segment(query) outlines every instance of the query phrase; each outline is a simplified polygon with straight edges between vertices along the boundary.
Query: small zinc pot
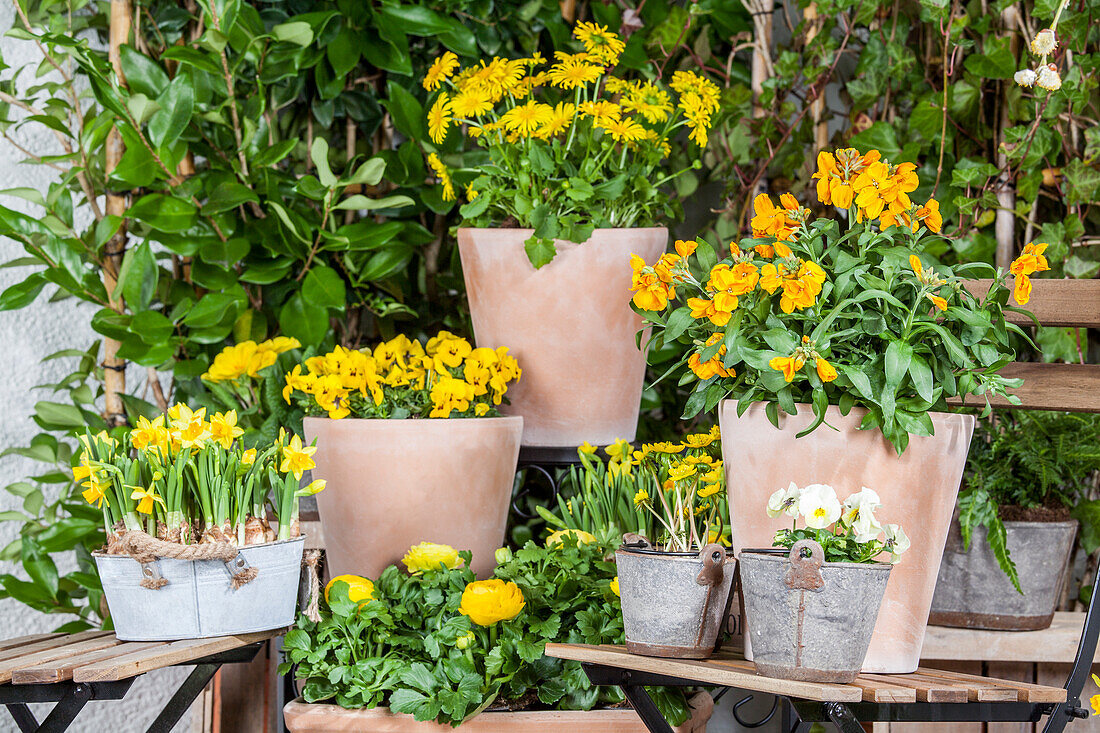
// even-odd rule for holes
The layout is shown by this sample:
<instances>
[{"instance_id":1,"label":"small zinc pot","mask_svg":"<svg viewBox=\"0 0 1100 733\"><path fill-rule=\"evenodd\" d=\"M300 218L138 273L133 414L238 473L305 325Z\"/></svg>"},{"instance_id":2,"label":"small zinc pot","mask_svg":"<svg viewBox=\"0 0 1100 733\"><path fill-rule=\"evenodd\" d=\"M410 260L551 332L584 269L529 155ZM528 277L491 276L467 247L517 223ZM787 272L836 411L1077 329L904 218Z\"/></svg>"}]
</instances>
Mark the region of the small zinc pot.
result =
<instances>
[{"instance_id":1,"label":"small zinc pot","mask_svg":"<svg viewBox=\"0 0 1100 733\"><path fill-rule=\"evenodd\" d=\"M517 711L486 711L462 723L458 729L464 733L558 733L567 732L590 733L646 733L647 728L632 708L616 708L586 711L566 710ZM352 731L359 733L451 733L455 728L432 721L418 722L410 715L395 713L384 707L369 709L347 709L331 704L309 704L299 698L284 706L284 719L289 733L346 733ZM705 733L714 708L713 700L709 693L697 693L689 701L692 711L691 717L681 725L673 728L674 733Z\"/></svg>"},{"instance_id":2,"label":"small zinc pot","mask_svg":"<svg viewBox=\"0 0 1100 733\"><path fill-rule=\"evenodd\" d=\"M624 543L616 553L616 561L627 651L648 656L696 659L704 659L713 655L719 635L728 616L736 561L718 544L708 544L698 552L665 552L654 550L647 541L630 542L624 537Z\"/></svg>"},{"instance_id":3,"label":"small zinc pot","mask_svg":"<svg viewBox=\"0 0 1100 733\"><path fill-rule=\"evenodd\" d=\"M227 562L216 560L186 560L162 558L143 564L126 555L93 554L96 563L117 637L125 641L161 641L211 637L254 632L286 627L293 624L297 610L298 590L305 536L293 539L243 547L239 550L237 559ZM253 579L234 589L232 580L235 573L248 567L257 571ZM157 576L166 582L156 589L148 587Z\"/></svg>"},{"instance_id":4,"label":"small zinc pot","mask_svg":"<svg viewBox=\"0 0 1100 733\"><path fill-rule=\"evenodd\" d=\"M877 517L883 523L899 524L911 540L913 550L894 570L863 670L870 673L911 673L917 670L943 548L948 534L975 421L974 416L955 413L928 413L935 430L933 437L912 436L907 449L900 457L878 429L860 430L868 410L857 407L844 416L836 405L827 407L825 424L801 438L796 436L814 421L812 407L799 403L796 416L780 412L778 429L768 420L764 403L753 404L739 417L735 400L725 400L718 406L725 464L738 469L726 473L731 522L732 551L769 546L777 530L790 526L786 517L769 518L764 510L772 492L793 482L800 487L819 482L833 486L843 496L867 487L879 493L883 507ZM754 645L746 640L745 657L753 659Z\"/></svg>"},{"instance_id":5,"label":"small zinc pot","mask_svg":"<svg viewBox=\"0 0 1100 733\"><path fill-rule=\"evenodd\" d=\"M929 620L934 625L966 628L1004 630L1037 630L1049 628L1060 600L1077 526L1077 521L1049 522L1005 521L1008 552L1017 569L1022 593L1018 592L999 566L987 540L987 530L983 527L974 528L969 550L964 549L961 531L957 522L953 524L940 568Z\"/></svg>"},{"instance_id":6,"label":"small zinc pot","mask_svg":"<svg viewBox=\"0 0 1100 733\"><path fill-rule=\"evenodd\" d=\"M491 228L459 228L458 243L475 336L478 346L508 346L523 371L521 379L508 390L505 414L524 416L523 445L573 447L585 442L603 446L619 439L634 440L645 373L645 355L635 340L644 323L630 307L631 268L629 263L632 252L651 263L665 250L669 233L662 227L595 230L589 240L580 244L556 239L556 257L537 271L527 257L523 242L534 233L529 229Z\"/></svg>"},{"instance_id":7,"label":"small zinc pot","mask_svg":"<svg viewBox=\"0 0 1100 733\"><path fill-rule=\"evenodd\" d=\"M767 676L793 680L847 684L856 678L864 662L892 568L891 564L825 562L821 545L812 540L799 540L789 551L745 550L739 556L740 577L745 609L745 620L752 643L757 672Z\"/></svg>"},{"instance_id":8,"label":"small zinc pot","mask_svg":"<svg viewBox=\"0 0 1100 733\"><path fill-rule=\"evenodd\" d=\"M303 420L307 442L317 439L313 477L327 480L326 490L316 495L326 550L326 564L330 575L355 574L374 579L390 564L398 564L410 547L423 541L450 545L456 549L473 551L472 569L483 578L495 567L494 551L503 543L523 428L522 417L434 419L333 419L308 417Z\"/></svg>"}]
</instances>

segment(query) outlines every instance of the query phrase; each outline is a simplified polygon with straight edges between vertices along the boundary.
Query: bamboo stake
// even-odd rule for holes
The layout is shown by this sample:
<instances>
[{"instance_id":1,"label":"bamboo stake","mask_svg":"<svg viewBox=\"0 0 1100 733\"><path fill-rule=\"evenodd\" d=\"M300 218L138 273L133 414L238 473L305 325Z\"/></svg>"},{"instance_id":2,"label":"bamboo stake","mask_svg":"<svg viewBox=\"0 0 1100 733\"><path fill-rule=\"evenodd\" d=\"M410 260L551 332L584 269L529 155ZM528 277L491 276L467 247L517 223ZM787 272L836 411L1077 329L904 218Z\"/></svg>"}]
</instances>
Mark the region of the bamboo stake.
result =
<instances>
[{"instance_id":1,"label":"bamboo stake","mask_svg":"<svg viewBox=\"0 0 1100 733\"><path fill-rule=\"evenodd\" d=\"M826 87L822 87L817 96L811 101L811 115L814 126L814 152L828 149L829 142L828 121L823 119L825 110ZM803 16L807 25L805 45L807 48L820 32L822 27L822 20L818 12L815 2L811 2L804 10ZM813 169L815 157L809 159L809 165Z\"/></svg>"},{"instance_id":2,"label":"bamboo stake","mask_svg":"<svg viewBox=\"0 0 1100 733\"><path fill-rule=\"evenodd\" d=\"M754 49L751 70L751 85L753 101L753 118L765 117L767 113L760 102L764 83L772 74L771 55L773 26L774 0L746 0L745 4L752 14L754 29Z\"/></svg>"},{"instance_id":3,"label":"bamboo stake","mask_svg":"<svg viewBox=\"0 0 1100 733\"><path fill-rule=\"evenodd\" d=\"M1007 270L1015 254L1015 218L1016 194L1014 182L1009 177L1011 169L1004 143L1005 130L1011 125L1008 106L1002 98L998 123L997 165L1001 172L998 178L996 194L998 205L995 218L994 229L997 243L995 260L997 266ZM1020 26L1019 12L1016 5L1010 5L1000 15L1010 39L1010 49L1014 58L1017 54L1019 43L1018 30ZM1010 80L1004 82L1005 86L1014 83Z\"/></svg>"},{"instance_id":4,"label":"bamboo stake","mask_svg":"<svg viewBox=\"0 0 1100 733\"><path fill-rule=\"evenodd\" d=\"M126 362L116 355L121 344L116 340L107 337L104 341L104 417L110 427L125 424L126 418L121 397L125 390L125 374ZM121 46L129 41L132 19L132 10L129 0L110 0L109 59L120 83L124 85L125 81L121 66ZM119 313L124 312L125 306L120 293L115 293L119 271L127 245L126 221L106 244L102 276L109 300L109 307ZM118 127L113 126L107 137L105 166L108 176L117 167L124 153L124 145ZM122 217L128 208L129 198L128 193L106 190L106 214Z\"/></svg>"}]
</instances>

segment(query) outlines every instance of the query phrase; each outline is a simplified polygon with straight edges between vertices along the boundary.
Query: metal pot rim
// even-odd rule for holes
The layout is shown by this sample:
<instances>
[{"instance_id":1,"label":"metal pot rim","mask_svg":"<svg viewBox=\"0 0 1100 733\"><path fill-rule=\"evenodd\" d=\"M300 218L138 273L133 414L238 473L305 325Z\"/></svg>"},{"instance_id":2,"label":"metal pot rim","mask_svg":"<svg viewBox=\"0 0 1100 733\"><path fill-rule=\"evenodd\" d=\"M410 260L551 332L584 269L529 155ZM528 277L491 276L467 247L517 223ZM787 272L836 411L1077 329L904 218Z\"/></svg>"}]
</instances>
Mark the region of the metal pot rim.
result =
<instances>
[{"instance_id":1,"label":"metal pot rim","mask_svg":"<svg viewBox=\"0 0 1100 733\"><path fill-rule=\"evenodd\" d=\"M237 547L238 551L289 544L297 542L304 542L307 536L305 533L298 536L284 540L278 540L257 544L246 545L242 547ZM130 555L124 554L112 554L96 550L90 554L95 557L129 559L133 559ZM158 560L165 559L174 559L172 558L158 558Z\"/></svg>"},{"instance_id":2,"label":"metal pot rim","mask_svg":"<svg viewBox=\"0 0 1100 733\"><path fill-rule=\"evenodd\" d=\"M738 560L743 554L755 555L762 559L780 562L786 562L790 551L782 548L745 548L738 555ZM822 568L847 568L881 570L881 569L893 569L893 564L880 561L874 561L865 563L839 562L832 561L823 563Z\"/></svg>"},{"instance_id":3,"label":"metal pot rim","mask_svg":"<svg viewBox=\"0 0 1100 733\"><path fill-rule=\"evenodd\" d=\"M653 556L664 556L678 558L688 558L697 559L702 548L700 548L692 552L672 551L664 551L652 549L638 548L633 547L629 548L625 548L621 546L615 553L633 554ZM731 561L736 558L730 549L726 548L726 561Z\"/></svg>"}]
</instances>

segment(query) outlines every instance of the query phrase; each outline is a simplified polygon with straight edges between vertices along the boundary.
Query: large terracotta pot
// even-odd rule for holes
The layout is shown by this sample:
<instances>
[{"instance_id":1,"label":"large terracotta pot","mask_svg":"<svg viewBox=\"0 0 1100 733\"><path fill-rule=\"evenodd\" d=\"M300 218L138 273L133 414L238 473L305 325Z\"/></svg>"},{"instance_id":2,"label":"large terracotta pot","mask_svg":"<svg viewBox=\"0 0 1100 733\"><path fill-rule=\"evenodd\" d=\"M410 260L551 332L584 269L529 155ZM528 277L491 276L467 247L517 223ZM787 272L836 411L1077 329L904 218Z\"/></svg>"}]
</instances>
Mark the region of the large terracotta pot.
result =
<instances>
[{"instance_id":1,"label":"large terracotta pot","mask_svg":"<svg viewBox=\"0 0 1100 733\"><path fill-rule=\"evenodd\" d=\"M935 435L927 438L913 436L905 453L900 458L878 430L858 430L865 411L856 407L843 417L836 406L829 406L825 424L801 439L794 436L814 421L810 405L800 405L797 416L780 414L780 430L768 421L763 403L754 404L739 418L736 401L726 400L720 404L719 415L730 505L732 546L736 553L746 548L770 547L776 530L791 526L789 517L769 518L764 510L770 494L793 481L800 486L819 482L834 486L841 499L865 486L878 492L883 505L876 515L882 523L899 523L911 540L911 548L891 574L863 670L882 673L912 673L917 668L937 576L974 427L973 415L931 413ZM746 656L752 654L746 638Z\"/></svg>"},{"instance_id":2,"label":"large terracotta pot","mask_svg":"<svg viewBox=\"0 0 1100 733\"><path fill-rule=\"evenodd\" d=\"M388 565L398 563L410 546L426 540L473 551L472 569L484 578L495 566L494 551L503 543L523 424L521 417L446 419L367 420L346 418L340 420L306 417L303 423L307 441L317 440L315 477L327 480L327 488L316 495L327 555L327 566L332 576L350 573L375 578Z\"/></svg>"},{"instance_id":3,"label":"large terracotta pot","mask_svg":"<svg viewBox=\"0 0 1100 733\"><path fill-rule=\"evenodd\" d=\"M645 356L635 343L642 321L630 308L631 270L628 257L634 252L651 264L665 250L668 236L666 228L599 229L583 244L557 240L555 259L537 271L529 261L522 242L532 235L532 229L460 229L458 241L476 340L479 346L508 346L523 371L522 378L507 391L511 405L502 411L525 417L523 445L575 447L585 441L598 445L635 437L645 369Z\"/></svg>"},{"instance_id":4,"label":"large terracotta pot","mask_svg":"<svg viewBox=\"0 0 1100 733\"><path fill-rule=\"evenodd\" d=\"M629 708L569 712L565 710L506 712L485 712L463 723L458 729L464 733L554 733L571 732L596 733L645 733L647 729L635 712ZM434 722L418 722L410 715L393 713L384 707L369 709L346 709L330 704L308 704L299 698L284 706L284 719L288 730L293 733L451 733L455 728ZM714 707L713 701L708 693L698 693L690 701L693 712L689 720L673 729L675 733L705 733Z\"/></svg>"}]
</instances>

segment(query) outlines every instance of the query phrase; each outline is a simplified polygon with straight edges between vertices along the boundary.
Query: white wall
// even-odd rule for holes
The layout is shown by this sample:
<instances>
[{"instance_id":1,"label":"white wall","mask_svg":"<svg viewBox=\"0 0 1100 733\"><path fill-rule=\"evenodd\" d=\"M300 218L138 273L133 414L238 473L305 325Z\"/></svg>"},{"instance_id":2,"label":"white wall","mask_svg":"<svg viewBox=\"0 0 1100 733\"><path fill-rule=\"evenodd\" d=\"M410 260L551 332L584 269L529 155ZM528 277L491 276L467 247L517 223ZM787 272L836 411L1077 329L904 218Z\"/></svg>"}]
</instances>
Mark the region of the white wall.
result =
<instances>
[{"instance_id":1,"label":"white wall","mask_svg":"<svg viewBox=\"0 0 1100 733\"><path fill-rule=\"evenodd\" d=\"M0 312L0 405L4 406L0 426L0 449L25 444L38 430L31 418L34 402L49 398L48 390L34 390L35 385L58 380L72 368L64 359L40 364L41 357L65 348L87 348L96 337L88 325L93 309L69 300L48 304L49 287L32 306L15 312ZM73 731L115 731L119 733L144 730L189 670L185 668L153 672L137 680L123 702L91 702L74 722ZM45 191L58 172L43 166L21 164L24 154L0 137L0 188L33 187ZM51 630L73 617L40 615L12 599L0 600L0 639ZM34 69L42 59L35 44L0 36L0 56L10 68L0 73L0 78L9 79L19 67L31 63L31 71L20 77L23 84L33 83ZM9 133L20 146L37 153L57 153L56 140L37 124ZM0 488L18 480L39 468L33 462L16 456L0 458ZM25 254L19 243L0 236L0 263ZM25 268L0 269L0 291L21 280L30 272ZM0 33L8 30L16 19L12 2L0 2ZM18 198L0 195L3 205L38 216L41 212L33 205ZM0 548L18 537L18 522L4 522L0 524ZM0 511L21 509L21 500L0 490ZM0 708L0 732L19 730L4 711ZM140 382L139 369L131 366L128 378ZM41 721L49 706L36 706L36 714ZM179 731L190 729L187 716L175 729ZM1 572L14 572L25 578L20 568L5 567Z\"/></svg>"}]
</instances>

